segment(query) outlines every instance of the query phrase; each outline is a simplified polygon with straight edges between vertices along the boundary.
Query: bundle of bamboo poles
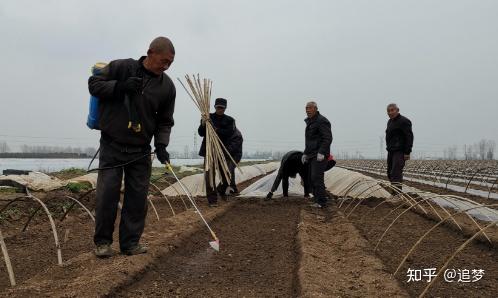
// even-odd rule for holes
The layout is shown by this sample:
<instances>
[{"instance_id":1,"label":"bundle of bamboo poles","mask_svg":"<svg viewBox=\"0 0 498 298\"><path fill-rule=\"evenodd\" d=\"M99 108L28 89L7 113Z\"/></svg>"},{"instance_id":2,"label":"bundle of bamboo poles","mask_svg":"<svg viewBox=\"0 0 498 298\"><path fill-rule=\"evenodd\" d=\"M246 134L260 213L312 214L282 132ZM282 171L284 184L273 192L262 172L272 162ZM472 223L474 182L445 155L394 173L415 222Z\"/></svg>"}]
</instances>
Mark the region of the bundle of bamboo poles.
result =
<instances>
[{"instance_id":1,"label":"bundle of bamboo poles","mask_svg":"<svg viewBox=\"0 0 498 298\"><path fill-rule=\"evenodd\" d=\"M205 142L206 140L206 152L204 170L209 173L209 181L212 187L216 186L215 185L217 173L220 181L224 178L230 183L232 178L230 174L226 156L228 156L233 163L237 164L220 139L217 134L210 119L210 104L212 85L212 81L209 79L201 79L199 75L193 76L185 75L186 82L189 88L178 78L178 80L201 113L202 121L206 127Z\"/></svg>"}]
</instances>

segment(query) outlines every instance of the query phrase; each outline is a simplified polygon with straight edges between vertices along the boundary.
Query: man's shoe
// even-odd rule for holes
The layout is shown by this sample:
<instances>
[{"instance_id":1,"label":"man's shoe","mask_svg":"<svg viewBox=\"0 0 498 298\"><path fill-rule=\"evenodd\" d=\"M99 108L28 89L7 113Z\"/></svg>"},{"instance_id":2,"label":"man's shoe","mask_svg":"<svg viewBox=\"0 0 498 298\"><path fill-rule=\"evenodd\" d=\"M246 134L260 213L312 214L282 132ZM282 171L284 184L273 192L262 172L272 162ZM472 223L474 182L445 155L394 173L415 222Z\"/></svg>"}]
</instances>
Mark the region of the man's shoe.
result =
<instances>
[{"instance_id":1,"label":"man's shoe","mask_svg":"<svg viewBox=\"0 0 498 298\"><path fill-rule=\"evenodd\" d=\"M136 245L129 249L123 250L121 252L126 255L136 255L143 254L147 253L148 249L145 245L139 244Z\"/></svg>"},{"instance_id":2,"label":"man's shoe","mask_svg":"<svg viewBox=\"0 0 498 298\"><path fill-rule=\"evenodd\" d=\"M208 203L209 207L214 208L218 207L218 203L214 202L216 203L209 203L209 205Z\"/></svg>"},{"instance_id":3,"label":"man's shoe","mask_svg":"<svg viewBox=\"0 0 498 298\"><path fill-rule=\"evenodd\" d=\"M111 257L115 254L114 253L110 245L111 244L104 244L100 245L97 245L97 246L95 250L95 255L99 258L106 258Z\"/></svg>"}]
</instances>

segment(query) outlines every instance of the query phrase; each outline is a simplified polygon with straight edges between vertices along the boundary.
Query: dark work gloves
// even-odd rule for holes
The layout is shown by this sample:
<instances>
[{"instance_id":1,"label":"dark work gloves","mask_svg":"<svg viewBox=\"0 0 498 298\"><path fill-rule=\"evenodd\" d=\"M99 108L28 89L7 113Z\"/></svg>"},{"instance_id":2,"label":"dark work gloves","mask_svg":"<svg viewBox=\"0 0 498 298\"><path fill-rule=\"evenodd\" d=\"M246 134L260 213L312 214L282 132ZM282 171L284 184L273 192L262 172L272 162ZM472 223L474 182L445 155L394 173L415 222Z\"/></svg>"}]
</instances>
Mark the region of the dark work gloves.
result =
<instances>
[{"instance_id":1,"label":"dark work gloves","mask_svg":"<svg viewBox=\"0 0 498 298\"><path fill-rule=\"evenodd\" d=\"M138 77L129 77L127 80L123 81L118 81L116 84L115 90L118 92L123 94L128 93L136 93L140 92L142 85L142 79Z\"/></svg>"},{"instance_id":2,"label":"dark work gloves","mask_svg":"<svg viewBox=\"0 0 498 298\"><path fill-rule=\"evenodd\" d=\"M158 144L157 143L155 152L158 159L162 164L170 163L170 159L169 154L166 150L166 146L162 144Z\"/></svg>"}]
</instances>

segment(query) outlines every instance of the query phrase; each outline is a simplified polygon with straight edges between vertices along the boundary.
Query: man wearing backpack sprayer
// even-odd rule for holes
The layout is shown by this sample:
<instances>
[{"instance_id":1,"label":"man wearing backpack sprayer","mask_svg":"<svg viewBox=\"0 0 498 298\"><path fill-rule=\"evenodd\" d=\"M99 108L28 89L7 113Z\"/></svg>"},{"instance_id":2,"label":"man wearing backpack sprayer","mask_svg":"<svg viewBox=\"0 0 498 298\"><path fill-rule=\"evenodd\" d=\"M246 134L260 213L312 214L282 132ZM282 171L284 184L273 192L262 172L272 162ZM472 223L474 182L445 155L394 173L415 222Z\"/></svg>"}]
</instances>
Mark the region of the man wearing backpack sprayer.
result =
<instances>
[{"instance_id":1,"label":"man wearing backpack sprayer","mask_svg":"<svg viewBox=\"0 0 498 298\"><path fill-rule=\"evenodd\" d=\"M113 255L111 247L121 188L121 182L124 174L125 189L119 229L119 237L120 249L123 254L132 255L147 253L147 248L139 242L144 229L147 210L147 197L152 164L150 157L152 136L154 137L155 153L161 163L169 162L169 155L166 149L169 143L171 129L174 124L173 116L176 96L175 86L170 78L164 73L174 61L175 51L172 43L168 38L158 37L151 42L147 55L138 60L126 59L112 61L97 74L90 77L88 82L90 94L99 99L99 126L101 131L98 180L96 194L96 224L94 238L96 248L95 253L97 257L109 257Z\"/></svg>"}]
</instances>

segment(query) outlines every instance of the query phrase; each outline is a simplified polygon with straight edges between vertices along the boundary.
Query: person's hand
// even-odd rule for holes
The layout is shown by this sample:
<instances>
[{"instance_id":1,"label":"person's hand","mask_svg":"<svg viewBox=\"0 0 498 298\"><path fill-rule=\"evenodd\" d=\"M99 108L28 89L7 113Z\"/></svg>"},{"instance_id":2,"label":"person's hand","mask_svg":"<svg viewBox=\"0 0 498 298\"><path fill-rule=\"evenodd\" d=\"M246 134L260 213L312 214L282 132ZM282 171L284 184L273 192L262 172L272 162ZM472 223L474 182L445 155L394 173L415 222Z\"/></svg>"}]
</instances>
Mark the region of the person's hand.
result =
<instances>
[{"instance_id":1,"label":"person's hand","mask_svg":"<svg viewBox=\"0 0 498 298\"><path fill-rule=\"evenodd\" d=\"M138 93L140 90L142 86L142 79L138 77L130 77L124 81L119 81L117 87L121 92L126 93Z\"/></svg>"},{"instance_id":2,"label":"person's hand","mask_svg":"<svg viewBox=\"0 0 498 298\"><path fill-rule=\"evenodd\" d=\"M410 154L406 154L405 153L404 158L405 161L410 160Z\"/></svg>"},{"instance_id":3,"label":"person's hand","mask_svg":"<svg viewBox=\"0 0 498 298\"><path fill-rule=\"evenodd\" d=\"M273 193L271 192L269 192L266 197L266 200L268 200L272 199Z\"/></svg>"},{"instance_id":4,"label":"person's hand","mask_svg":"<svg viewBox=\"0 0 498 298\"><path fill-rule=\"evenodd\" d=\"M323 154L319 153L317 155L317 161L321 162L322 161L324 160L325 156Z\"/></svg>"},{"instance_id":5,"label":"person's hand","mask_svg":"<svg viewBox=\"0 0 498 298\"><path fill-rule=\"evenodd\" d=\"M304 165L307 161L307 156L304 154L303 153L301 160L301 161Z\"/></svg>"},{"instance_id":6,"label":"person's hand","mask_svg":"<svg viewBox=\"0 0 498 298\"><path fill-rule=\"evenodd\" d=\"M166 146L162 144L158 144L157 146L156 144L156 148L155 152L158 159L162 164L170 163L170 159L169 154L166 150Z\"/></svg>"}]
</instances>

